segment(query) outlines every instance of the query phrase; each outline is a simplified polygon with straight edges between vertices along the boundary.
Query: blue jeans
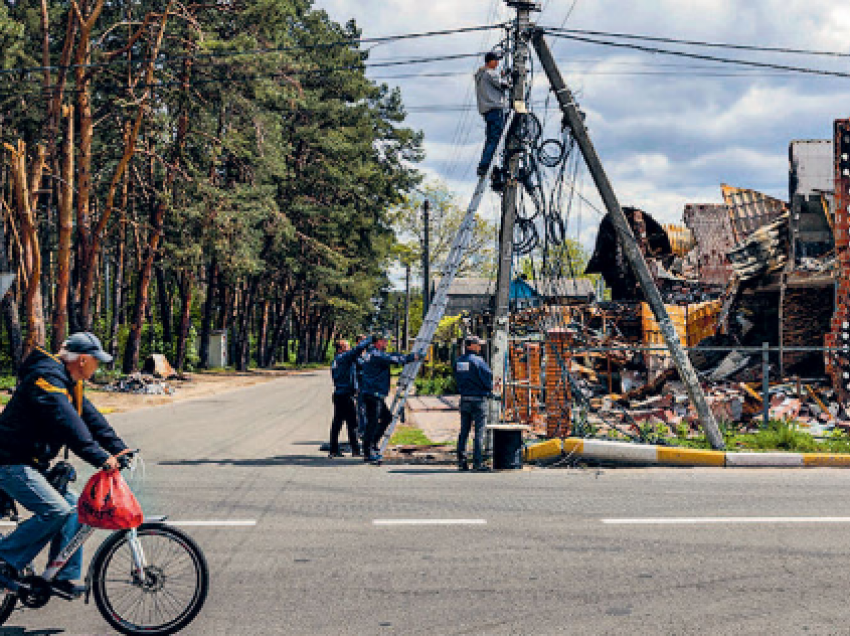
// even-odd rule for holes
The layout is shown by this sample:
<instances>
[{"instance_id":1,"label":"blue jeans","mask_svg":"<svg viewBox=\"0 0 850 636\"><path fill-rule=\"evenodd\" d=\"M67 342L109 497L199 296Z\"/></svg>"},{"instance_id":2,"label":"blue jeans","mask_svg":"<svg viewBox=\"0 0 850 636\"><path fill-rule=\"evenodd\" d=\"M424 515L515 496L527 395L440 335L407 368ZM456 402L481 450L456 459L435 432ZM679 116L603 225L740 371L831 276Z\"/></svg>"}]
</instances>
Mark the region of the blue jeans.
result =
<instances>
[{"instance_id":1,"label":"blue jeans","mask_svg":"<svg viewBox=\"0 0 850 636\"><path fill-rule=\"evenodd\" d=\"M483 462L482 445L486 422L485 397L466 397L462 396L460 403L461 426L457 446L457 458L459 464L467 464L467 444L471 428L474 424L473 462L475 467L481 467Z\"/></svg>"},{"instance_id":2,"label":"blue jeans","mask_svg":"<svg viewBox=\"0 0 850 636\"><path fill-rule=\"evenodd\" d=\"M491 162L503 132L505 124L503 112L497 108L489 111L483 115L486 125L486 133L485 144L478 169L481 171L486 170Z\"/></svg>"},{"instance_id":3,"label":"blue jeans","mask_svg":"<svg viewBox=\"0 0 850 636\"><path fill-rule=\"evenodd\" d=\"M50 543L49 560L53 560L79 529L76 505L78 496L68 489L63 495L53 488L43 475L35 469L25 465L0 465L0 487L33 515L10 534L0 539L0 558L19 570L29 565L45 546ZM82 571L82 549L78 549L57 576L57 580L78 580Z\"/></svg>"}]
</instances>

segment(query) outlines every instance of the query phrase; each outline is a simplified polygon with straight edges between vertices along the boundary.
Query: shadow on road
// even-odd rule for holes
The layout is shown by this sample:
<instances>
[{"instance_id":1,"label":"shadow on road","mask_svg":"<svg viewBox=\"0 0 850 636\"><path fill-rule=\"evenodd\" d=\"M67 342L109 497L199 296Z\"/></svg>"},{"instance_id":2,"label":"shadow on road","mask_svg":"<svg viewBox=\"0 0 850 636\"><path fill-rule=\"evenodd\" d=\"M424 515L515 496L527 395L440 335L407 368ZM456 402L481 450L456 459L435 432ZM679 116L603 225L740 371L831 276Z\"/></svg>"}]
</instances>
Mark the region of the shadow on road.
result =
<instances>
[{"instance_id":1,"label":"shadow on road","mask_svg":"<svg viewBox=\"0 0 850 636\"><path fill-rule=\"evenodd\" d=\"M459 471L455 468L447 468L419 469L396 469L386 471L393 474L418 475L431 475L441 473L446 473L457 474Z\"/></svg>"},{"instance_id":2,"label":"shadow on road","mask_svg":"<svg viewBox=\"0 0 850 636\"><path fill-rule=\"evenodd\" d=\"M28 630L23 627L6 627L4 628L0 628L0 636L47 636L65 633L65 629L48 629Z\"/></svg>"},{"instance_id":3,"label":"shadow on road","mask_svg":"<svg viewBox=\"0 0 850 636\"><path fill-rule=\"evenodd\" d=\"M313 467L346 466L363 465L362 459L347 457L343 458L329 459L325 456L307 455L287 455L263 458L241 459L209 459L175 460L161 461L157 464L164 466L193 466L224 465L254 467L292 466Z\"/></svg>"}]
</instances>

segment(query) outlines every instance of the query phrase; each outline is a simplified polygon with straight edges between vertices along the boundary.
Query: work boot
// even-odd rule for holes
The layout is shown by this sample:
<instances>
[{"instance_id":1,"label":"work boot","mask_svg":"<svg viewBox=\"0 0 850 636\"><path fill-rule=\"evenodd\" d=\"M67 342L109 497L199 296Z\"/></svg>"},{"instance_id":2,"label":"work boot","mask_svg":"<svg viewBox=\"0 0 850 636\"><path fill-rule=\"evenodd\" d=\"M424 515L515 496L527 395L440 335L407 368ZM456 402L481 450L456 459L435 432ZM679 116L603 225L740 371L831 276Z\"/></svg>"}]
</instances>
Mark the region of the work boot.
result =
<instances>
[{"instance_id":1,"label":"work boot","mask_svg":"<svg viewBox=\"0 0 850 636\"><path fill-rule=\"evenodd\" d=\"M336 451L329 452L328 457L330 459L343 457L343 453L338 450Z\"/></svg>"},{"instance_id":2,"label":"work boot","mask_svg":"<svg viewBox=\"0 0 850 636\"><path fill-rule=\"evenodd\" d=\"M467 472L471 469L469 469L469 465L465 462L458 464L458 471L461 472Z\"/></svg>"},{"instance_id":3,"label":"work boot","mask_svg":"<svg viewBox=\"0 0 850 636\"><path fill-rule=\"evenodd\" d=\"M491 468L485 465L478 465L473 468L474 472L492 472Z\"/></svg>"}]
</instances>

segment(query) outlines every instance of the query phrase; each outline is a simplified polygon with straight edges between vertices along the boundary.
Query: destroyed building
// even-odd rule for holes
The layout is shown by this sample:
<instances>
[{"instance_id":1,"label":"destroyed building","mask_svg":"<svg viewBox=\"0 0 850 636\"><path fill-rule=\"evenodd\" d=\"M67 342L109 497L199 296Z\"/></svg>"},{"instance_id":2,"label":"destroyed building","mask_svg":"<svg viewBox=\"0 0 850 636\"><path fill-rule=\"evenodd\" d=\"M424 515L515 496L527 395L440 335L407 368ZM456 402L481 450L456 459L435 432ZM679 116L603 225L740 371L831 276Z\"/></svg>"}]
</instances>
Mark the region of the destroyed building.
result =
<instances>
[{"instance_id":1,"label":"destroyed building","mask_svg":"<svg viewBox=\"0 0 850 636\"><path fill-rule=\"evenodd\" d=\"M649 213L632 207L623 210L667 306L668 313L702 380L717 420L737 422L765 414L772 418L790 418L817 429L838 425L850 427L850 417L844 410L850 390L850 250L850 120L838 120L831 140L794 140L789 145L789 196L787 202L751 189L721 184L722 203L691 203L684 208L681 226L663 226ZM531 425L538 434L552 436L587 433L586 426L609 426L635 436L642 422L657 421L671 426L695 421L659 330L626 259L609 215L600 224L596 247L585 273L600 273L610 291L611 300L568 305L547 303L514 314L510 354L510 389L506 405L509 418ZM760 388L764 375L772 384L767 396ZM767 357L754 349L769 346Z\"/></svg>"}]
</instances>

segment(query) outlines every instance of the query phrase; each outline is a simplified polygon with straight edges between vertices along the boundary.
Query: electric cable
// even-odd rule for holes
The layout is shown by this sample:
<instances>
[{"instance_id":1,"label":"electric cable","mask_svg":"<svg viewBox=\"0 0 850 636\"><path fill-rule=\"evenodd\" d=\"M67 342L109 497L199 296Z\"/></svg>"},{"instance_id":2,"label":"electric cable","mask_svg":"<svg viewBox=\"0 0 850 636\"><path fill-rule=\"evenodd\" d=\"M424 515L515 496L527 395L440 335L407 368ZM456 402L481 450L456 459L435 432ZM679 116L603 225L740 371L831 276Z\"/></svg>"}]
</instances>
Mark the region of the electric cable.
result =
<instances>
[{"instance_id":1,"label":"electric cable","mask_svg":"<svg viewBox=\"0 0 850 636\"><path fill-rule=\"evenodd\" d=\"M503 28L502 23L443 30L363 38L351 38L325 43L309 44L270 48L261 48L238 51L220 51L187 55L169 55L161 54L156 57L157 64L190 60L194 62L198 62L209 59L221 59L245 56L273 54L352 46L361 44L382 43L465 33L485 31ZM24 67L13 67L0 69L0 75L16 74L40 73L47 71L71 70L81 68L101 68L119 64L133 63L146 64L150 58L142 57L130 60L122 56L108 61L62 66L55 65Z\"/></svg>"},{"instance_id":2,"label":"electric cable","mask_svg":"<svg viewBox=\"0 0 850 636\"><path fill-rule=\"evenodd\" d=\"M689 58L725 64L738 65L766 69L779 70L796 73L846 78L850 78L850 73L830 70L771 63L740 59L726 58L710 55L653 47L630 43L603 40L555 31L547 31L543 32L556 37L605 46L635 50L650 53Z\"/></svg>"},{"instance_id":3,"label":"electric cable","mask_svg":"<svg viewBox=\"0 0 850 636\"><path fill-rule=\"evenodd\" d=\"M566 29L562 23L561 27L555 28L542 27L548 32L553 33L557 32L571 34L610 37L663 43L678 44L701 47L785 54L792 54L840 58L850 58L850 53L844 52L782 47L775 47L741 44L711 42L634 34L576 29Z\"/></svg>"}]
</instances>

